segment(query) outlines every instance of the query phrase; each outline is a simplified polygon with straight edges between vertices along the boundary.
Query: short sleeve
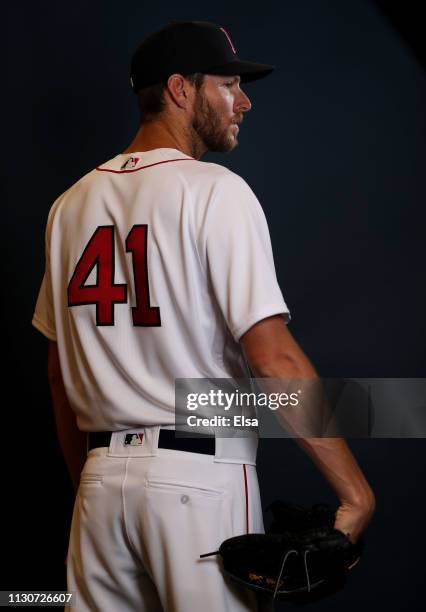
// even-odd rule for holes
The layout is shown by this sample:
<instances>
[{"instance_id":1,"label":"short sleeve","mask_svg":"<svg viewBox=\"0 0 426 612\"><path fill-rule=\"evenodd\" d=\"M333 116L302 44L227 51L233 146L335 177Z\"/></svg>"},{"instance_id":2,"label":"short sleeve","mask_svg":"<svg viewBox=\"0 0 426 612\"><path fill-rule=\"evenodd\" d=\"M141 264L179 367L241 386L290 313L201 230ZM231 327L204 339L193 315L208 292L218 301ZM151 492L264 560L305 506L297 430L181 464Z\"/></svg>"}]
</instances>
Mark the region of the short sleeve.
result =
<instances>
[{"instance_id":1,"label":"short sleeve","mask_svg":"<svg viewBox=\"0 0 426 612\"><path fill-rule=\"evenodd\" d=\"M53 301L51 272L49 236L50 234L49 230L50 226L51 215L50 213L46 229L45 244L45 269L32 320L32 325L50 340L56 341L56 333Z\"/></svg>"},{"instance_id":2,"label":"short sleeve","mask_svg":"<svg viewBox=\"0 0 426 612\"><path fill-rule=\"evenodd\" d=\"M257 322L272 315L283 314L286 323L289 319L289 312L277 280L268 225L262 208L254 193L245 181L233 172L221 179L209 207L206 219L205 236L205 244L207 268L213 290L220 308L234 339L238 341L245 332Z\"/></svg>"}]
</instances>

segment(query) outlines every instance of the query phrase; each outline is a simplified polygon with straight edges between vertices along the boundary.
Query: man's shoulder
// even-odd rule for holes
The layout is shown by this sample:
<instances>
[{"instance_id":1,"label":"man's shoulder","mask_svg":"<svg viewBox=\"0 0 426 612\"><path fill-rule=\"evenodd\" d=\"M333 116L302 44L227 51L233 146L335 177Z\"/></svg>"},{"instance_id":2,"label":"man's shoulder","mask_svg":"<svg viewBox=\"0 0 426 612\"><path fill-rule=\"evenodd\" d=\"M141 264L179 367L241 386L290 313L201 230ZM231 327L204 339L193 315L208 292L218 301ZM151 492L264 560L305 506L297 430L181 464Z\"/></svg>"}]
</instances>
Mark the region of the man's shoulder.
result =
<instances>
[{"instance_id":1,"label":"man's shoulder","mask_svg":"<svg viewBox=\"0 0 426 612\"><path fill-rule=\"evenodd\" d=\"M250 189L250 188L246 181L239 175L237 173L222 165L217 163L194 160L194 164L189 164L183 168L184 173L191 176L191 180L196 179L203 181L212 186L215 186L220 189L243 190Z\"/></svg>"},{"instance_id":2,"label":"man's shoulder","mask_svg":"<svg viewBox=\"0 0 426 612\"><path fill-rule=\"evenodd\" d=\"M75 196L79 196L82 190L87 190L95 176L95 170L91 170L83 175L73 183L64 191L56 197L51 206L48 215L48 223L53 221L54 216L68 203L74 200Z\"/></svg>"}]
</instances>

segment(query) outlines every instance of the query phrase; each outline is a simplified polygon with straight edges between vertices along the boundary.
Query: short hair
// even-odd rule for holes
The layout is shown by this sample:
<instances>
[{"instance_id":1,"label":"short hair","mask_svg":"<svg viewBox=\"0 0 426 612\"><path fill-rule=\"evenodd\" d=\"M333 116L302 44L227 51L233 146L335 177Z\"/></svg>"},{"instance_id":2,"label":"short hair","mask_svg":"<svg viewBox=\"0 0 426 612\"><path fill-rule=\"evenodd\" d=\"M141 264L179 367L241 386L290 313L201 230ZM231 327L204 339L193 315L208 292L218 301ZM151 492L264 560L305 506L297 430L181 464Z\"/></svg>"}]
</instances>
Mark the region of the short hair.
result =
<instances>
[{"instance_id":1,"label":"short hair","mask_svg":"<svg viewBox=\"0 0 426 612\"><path fill-rule=\"evenodd\" d=\"M155 119L163 111L165 106L164 91L167 84L166 80L148 87L143 88L137 93L140 118L140 123L146 123ZM198 91L204 82L205 74L201 73L194 73L184 76Z\"/></svg>"}]
</instances>

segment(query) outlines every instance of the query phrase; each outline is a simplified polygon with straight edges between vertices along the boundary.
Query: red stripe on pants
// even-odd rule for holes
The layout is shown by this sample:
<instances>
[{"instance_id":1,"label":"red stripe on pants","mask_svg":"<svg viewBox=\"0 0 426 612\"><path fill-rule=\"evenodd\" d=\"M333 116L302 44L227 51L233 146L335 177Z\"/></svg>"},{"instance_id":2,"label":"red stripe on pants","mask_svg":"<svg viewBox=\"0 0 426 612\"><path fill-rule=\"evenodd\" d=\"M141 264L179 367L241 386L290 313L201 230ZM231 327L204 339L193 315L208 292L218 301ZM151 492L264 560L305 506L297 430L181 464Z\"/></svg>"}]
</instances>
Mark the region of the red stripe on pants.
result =
<instances>
[{"instance_id":1,"label":"red stripe on pants","mask_svg":"<svg viewBox=\"0 0 426 612\"><path fill-rule=\"evenodd\" d=\"M243 464L244 476L245 491L246 509L246 527L247 535L249 532L249 520L248 499L248 486L247 479L246 464Z\"/></svg>"}]
</instances>

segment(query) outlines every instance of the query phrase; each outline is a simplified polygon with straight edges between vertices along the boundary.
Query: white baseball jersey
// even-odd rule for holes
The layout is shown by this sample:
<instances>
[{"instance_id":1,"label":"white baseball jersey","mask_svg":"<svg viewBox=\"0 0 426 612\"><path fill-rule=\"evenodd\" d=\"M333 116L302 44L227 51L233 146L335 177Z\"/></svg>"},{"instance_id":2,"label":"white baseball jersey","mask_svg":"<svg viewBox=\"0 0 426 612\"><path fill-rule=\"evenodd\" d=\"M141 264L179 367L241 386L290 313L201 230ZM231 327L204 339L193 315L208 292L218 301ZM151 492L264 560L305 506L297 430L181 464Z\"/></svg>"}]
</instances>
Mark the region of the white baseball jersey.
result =
<instances>
[{"instance_id":1,"label":"white baseball jersey","mask_svg":"<svg viewBox=\"0 0 426 612\"><path fill-rule=\"evenodd\" d=\"M80 429L87 431L117 430L146 425L170 425L174 423L175 379L245 377L248 372L239 342L240 337L259 320L281 312L288 319L288 310L277 282L268 227L262 208L253 192L243 179L223 166L196 160L175 149L161 148L141 153L120 154L83 177L55 201L49 213L46 231L46 257L45 272L33 318L33 325L50 339L57 340L64 383Z\"/></svg>"}]
</instances>

